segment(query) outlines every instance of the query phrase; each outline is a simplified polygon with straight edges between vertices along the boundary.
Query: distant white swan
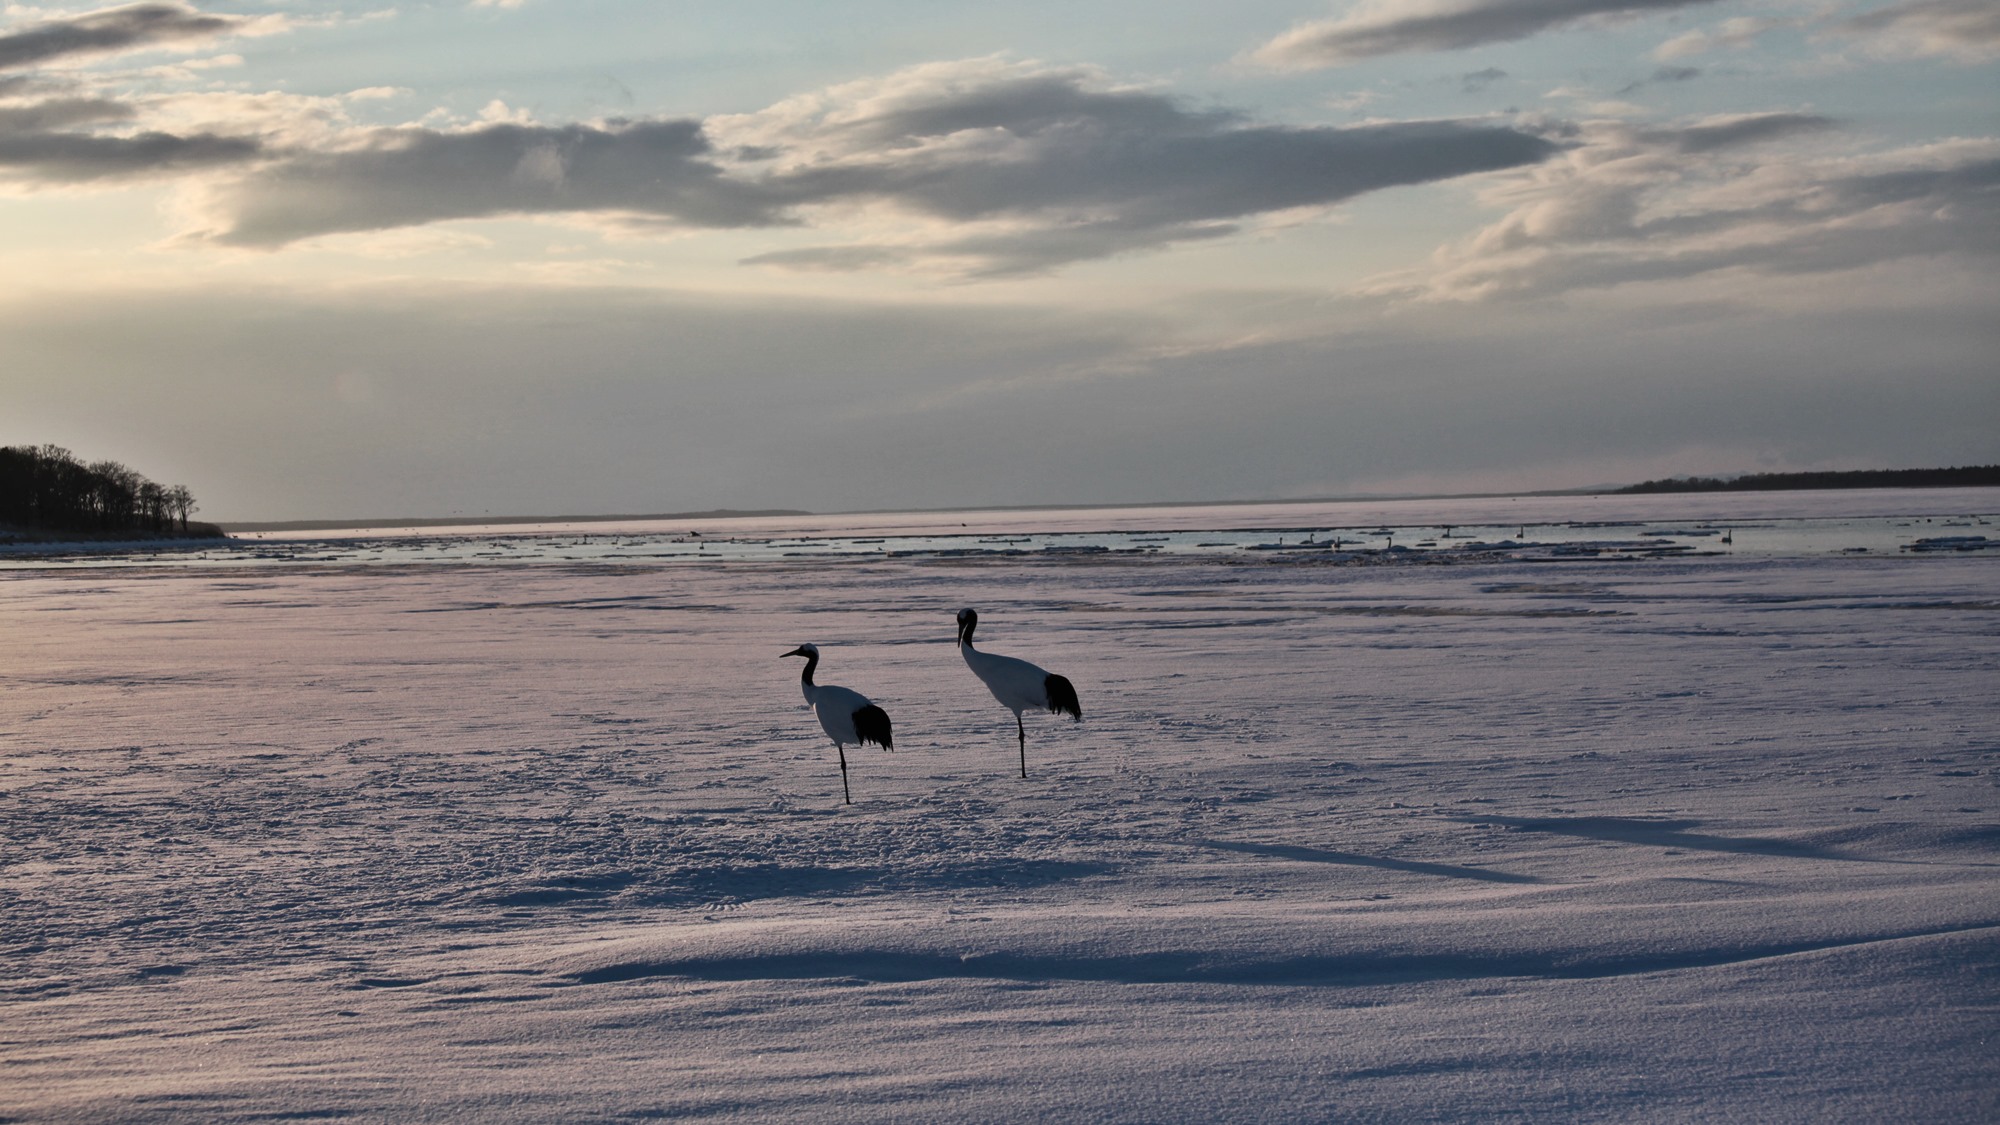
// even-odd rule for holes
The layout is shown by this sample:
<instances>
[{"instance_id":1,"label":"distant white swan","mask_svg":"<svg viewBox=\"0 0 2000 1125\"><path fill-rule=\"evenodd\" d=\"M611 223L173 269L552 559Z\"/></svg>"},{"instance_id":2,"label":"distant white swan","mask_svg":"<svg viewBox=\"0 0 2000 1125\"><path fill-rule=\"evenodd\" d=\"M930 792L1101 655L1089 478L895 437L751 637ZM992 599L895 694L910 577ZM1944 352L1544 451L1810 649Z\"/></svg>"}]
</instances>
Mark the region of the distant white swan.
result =
<instances>
[{"instance_id":1,"label":"distant white swan","mask_svg":"<svg viewBox=\"0 0 2000 1125\"><path fill-rule=\"evenodd\" d=\"M801 678L803 697L812 708L826 734L835 742L842 775L844 802L851 804L847 763L844 753L844 744L876 743L886 750L893 750L890 719L883 710L858 692L837 685L815 685L813 677L820 655L816 645L808 643L786 653L784 657L801 656L807 659Z\"/></svg>"},{"instance_id":2,"label":"distant white swan","mask_svg":"<svg viewBox=\"0 0 2000 1125\"><path fill-rule=\"evenodd\" d=\"M979 617L974 609L966 608L957 613L958 643L965 662L1001 704L1011 710L1016 717L1020 754L1021 777L1027 777L1025 762L1025 731L1021 717L1023 710L1034 709L1067 714L1077 721L1081 719L1080 705L1074 687L1066 677L1051 673L1026 660L978 651L973 646L973 635Z\"/></svg>"}]
</instances>

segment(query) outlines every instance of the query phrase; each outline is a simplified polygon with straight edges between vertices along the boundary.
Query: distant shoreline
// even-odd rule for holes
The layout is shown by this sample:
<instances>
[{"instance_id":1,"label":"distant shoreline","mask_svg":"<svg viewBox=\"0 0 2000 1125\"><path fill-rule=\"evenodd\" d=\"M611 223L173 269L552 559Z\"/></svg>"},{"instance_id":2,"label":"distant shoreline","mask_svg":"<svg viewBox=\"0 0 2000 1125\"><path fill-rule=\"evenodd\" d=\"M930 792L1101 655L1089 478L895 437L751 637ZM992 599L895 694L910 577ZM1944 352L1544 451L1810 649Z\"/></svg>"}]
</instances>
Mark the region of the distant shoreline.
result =
<instances>
[{"instance_id":1,"label":"distant shoreline","mask_svg":"<svg viewBox=\"0 0 2000 1125\"><path fill-rule=\"evenodd\" d=\"M1752 474L1731 478L1683 477L1649 481L1612 490L1620 495L1730 491L1775 491L1827 489L2000 487L2000 465L1927 469L1838 471Z\"/></svg>"}]
</instances>

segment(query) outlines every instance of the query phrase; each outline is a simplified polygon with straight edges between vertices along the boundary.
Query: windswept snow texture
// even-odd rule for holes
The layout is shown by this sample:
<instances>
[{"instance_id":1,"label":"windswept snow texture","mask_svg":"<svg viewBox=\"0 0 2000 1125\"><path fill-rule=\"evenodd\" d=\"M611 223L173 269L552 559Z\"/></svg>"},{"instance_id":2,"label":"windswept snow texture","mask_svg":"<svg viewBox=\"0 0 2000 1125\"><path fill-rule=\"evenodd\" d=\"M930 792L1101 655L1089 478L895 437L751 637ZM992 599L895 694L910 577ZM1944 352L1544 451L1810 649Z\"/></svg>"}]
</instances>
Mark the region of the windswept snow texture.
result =
<instances>
[{"instance_id":1,"label":"windswept snow texture","mask_svg":"<svg viewBox=\"0 0 2000 1125\"><path fill-rule=\"evenodd\" d=\"M1343 568L1240 557L826 559L767 563L18 571L0 590L0 1119L42 1121L422 1120L1245 1121L1485 1119L1991 1122L2000 1104L2000 558L1946 555ZM1088 721L1030 718L1025 782L1010 720L956 658L952 613L979 607L983 642L1061 670L1076 683ZM837 764L780 654L809 640L895 718L898 750L852 754L855 805L841 806Z\"/></svg>"}]
</instances>

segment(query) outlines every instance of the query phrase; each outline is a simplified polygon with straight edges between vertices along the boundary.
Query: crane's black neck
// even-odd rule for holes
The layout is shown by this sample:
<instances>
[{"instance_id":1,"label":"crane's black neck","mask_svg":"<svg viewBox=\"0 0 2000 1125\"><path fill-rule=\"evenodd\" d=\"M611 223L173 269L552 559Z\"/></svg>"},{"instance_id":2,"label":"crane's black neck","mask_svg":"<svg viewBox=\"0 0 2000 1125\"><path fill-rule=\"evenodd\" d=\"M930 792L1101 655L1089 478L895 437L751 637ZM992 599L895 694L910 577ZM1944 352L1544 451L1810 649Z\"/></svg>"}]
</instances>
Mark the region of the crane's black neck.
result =
<instances>
[{"instance_id":1,"label":"crane's black neck","mask_svg":"<svg viewBox=\"0 0 2000 1125\"><path fill-rule=\"evenodd\" d=\"M816 666L819 660L818 652L807 652L806 657L806 663L802 672L802 684L809 687L814 685L813 677Z\"/></svg>"},{"instance_id":2,"label":"crane's black neck","mask_svg":"<svg viewBox=\"0 0 2000 1125\"><path fill-rule=\"evenodd\" d=\"M958 633L958 641L961 646L969 648L972 644L974 631L977 625L977 613L967 609L959 618Z\"/></svg>"}]
</instances>

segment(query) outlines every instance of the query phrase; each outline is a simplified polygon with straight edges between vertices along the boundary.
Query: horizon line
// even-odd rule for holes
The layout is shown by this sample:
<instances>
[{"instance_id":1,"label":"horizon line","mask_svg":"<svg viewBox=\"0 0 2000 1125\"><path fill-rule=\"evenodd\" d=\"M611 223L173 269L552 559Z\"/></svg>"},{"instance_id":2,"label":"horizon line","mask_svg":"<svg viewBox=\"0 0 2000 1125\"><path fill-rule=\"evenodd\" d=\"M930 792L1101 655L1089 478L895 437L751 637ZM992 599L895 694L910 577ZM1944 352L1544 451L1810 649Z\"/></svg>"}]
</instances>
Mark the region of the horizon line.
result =
<instances>
[{"instance_id":1,"label":"horizon line","mask_svg":"<svg viewBox=\"0 0 2000 1125\"><path fill-rule=\"evenodd\" d=\"M830 517L834 516L1076 510L1080 511L1137 508L1177 508L1258 505L1312 504L1406 500L1439 500L1600 494L1625 485L1605 485L1582 488L1460 493L1368 493L1334 496L1281 498L1048 504L1035 503L926 507L840 509L828 511L777 508L765 509L713 509L687 512L542 515L359 518L351 519L307 519L272 521L212 521L226 531L319 530L341 528L407 528L411 527L680 520L806 516Z\"/></svg>"}]
</instances>

